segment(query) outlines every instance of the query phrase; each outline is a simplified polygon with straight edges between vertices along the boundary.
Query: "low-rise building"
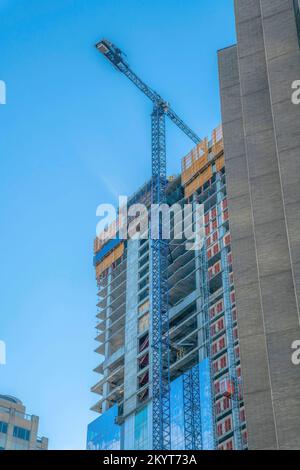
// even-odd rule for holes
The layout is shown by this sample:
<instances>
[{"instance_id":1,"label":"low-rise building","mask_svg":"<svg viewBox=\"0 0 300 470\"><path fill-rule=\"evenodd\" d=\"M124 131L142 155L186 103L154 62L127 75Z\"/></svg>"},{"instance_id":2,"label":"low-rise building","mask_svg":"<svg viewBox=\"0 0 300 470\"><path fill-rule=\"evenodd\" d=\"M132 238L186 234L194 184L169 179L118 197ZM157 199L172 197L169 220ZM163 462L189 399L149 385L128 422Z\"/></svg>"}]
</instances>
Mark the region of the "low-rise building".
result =
<instances>
[{"instance_id":1,"label":"low-rise building","mask_svg":"<svg viewBox=\"0 0 300 470\"><path fill-rule=\"evenodd\" d=\"M30 415L26 413L26 408L20 400L14 397L6 395L0 395L0 450L48 450L48 438L38 436L39 417L34 415Z\"/></svg>"}]
</instances>

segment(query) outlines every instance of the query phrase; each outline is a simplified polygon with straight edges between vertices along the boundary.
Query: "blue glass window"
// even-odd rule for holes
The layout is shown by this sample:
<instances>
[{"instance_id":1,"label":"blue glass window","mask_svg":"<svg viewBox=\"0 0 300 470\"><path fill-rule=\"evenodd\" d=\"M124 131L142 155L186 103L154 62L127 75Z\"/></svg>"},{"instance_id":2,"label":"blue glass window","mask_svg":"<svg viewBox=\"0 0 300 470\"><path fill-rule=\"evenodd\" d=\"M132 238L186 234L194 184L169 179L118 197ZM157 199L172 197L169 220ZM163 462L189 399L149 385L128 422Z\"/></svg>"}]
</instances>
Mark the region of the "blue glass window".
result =
<instances>
[{"instance_id":1,"label":"blue glass window","mask_svg":"<svg viewBox=\"0 0 300 470\"><path fill-rule=\"evenodd\" d=\"M5 434L7 433L8 425L7 423L3 422L0 421L0 432Z\"/></svg>"},{"instance_id":2,"label":"blue glass window","mask_svg":"<svg viewBox=\"0 0 300 470\"><path fill-rule=\"evenodd\" d=\"M15 425L13 432L13 436L20 439L28 441L30 440L30 431L20 427L16 426Z\"/></svg>"},{"instance_id":3,"label":"blue glass window","mask_svg":"<svg viewBox=\"0 0 300 470\"><path fill-rule=\"evenodd\" d=\"M199 364L200 384L200 402L201 416L202 438L202 442L203 450L214 450L214 438L213 440L214 432L213 409L213 405L211 393L211 375L210 368L209 359L205 359Z\"/></svg>"},{"instance_id":4,"label":"blue glass window","mask_svg":"<svg viewBox=\"0 0 300 470\"><path fill-rule=\"evenodd\" d=\"M175 380L171 382L170 398L172 403L171 412L171 436L172 450L185 450L184 427L184 414L183 391L183 380L182 375Z\"/></svg>"},{"instance_id":5,"label":"blue glass window","mask_svg":"<svg viewBox=\"0 0 300 470\"><path fill-rule=\"evenodd\" d=\"M148 447L149 449L148 436L148 407L145 407L135 415L135 450L147 450Z\"/></svg>"},{"instance_id":6,"label":"blue glass window","mask_svg":"<svg viewBox=\"0 0 300 470\"><path fill-rule=\"evenodd\" d=\"M91 423L88 425L87 446L87 450L120 450L120 426L116 424L116 419L118 411L117 405L115 405L104 413Z\"/></svg>"}]
</instances>

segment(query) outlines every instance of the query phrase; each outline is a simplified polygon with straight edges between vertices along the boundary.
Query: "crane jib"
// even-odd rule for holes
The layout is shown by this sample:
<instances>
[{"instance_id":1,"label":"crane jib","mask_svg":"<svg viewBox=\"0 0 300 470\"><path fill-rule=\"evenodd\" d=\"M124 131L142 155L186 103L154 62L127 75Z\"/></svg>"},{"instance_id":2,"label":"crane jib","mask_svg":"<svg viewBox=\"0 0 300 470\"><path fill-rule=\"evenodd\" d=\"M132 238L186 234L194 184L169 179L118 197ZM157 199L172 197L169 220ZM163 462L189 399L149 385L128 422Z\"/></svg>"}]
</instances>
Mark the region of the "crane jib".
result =
<instances>
[{"instance_id":1,"label":"crane jib","mask_svg":"<svg viewBox=\"0 0 300 470\"><path fill-rule=\"evenodd\" d=\"M196 144L200 143L201 140L194 131L191 130L184 122L169 106L167 101L163 99L160 95L139 78L130 68L124 58L124 53L109 41L105 39L96 44L96 48L111 62L114 67L126 76L153 102L157 105L160 105L162 109L165 113L172 121L180 129Z\"/></svg>"}]
</instances>

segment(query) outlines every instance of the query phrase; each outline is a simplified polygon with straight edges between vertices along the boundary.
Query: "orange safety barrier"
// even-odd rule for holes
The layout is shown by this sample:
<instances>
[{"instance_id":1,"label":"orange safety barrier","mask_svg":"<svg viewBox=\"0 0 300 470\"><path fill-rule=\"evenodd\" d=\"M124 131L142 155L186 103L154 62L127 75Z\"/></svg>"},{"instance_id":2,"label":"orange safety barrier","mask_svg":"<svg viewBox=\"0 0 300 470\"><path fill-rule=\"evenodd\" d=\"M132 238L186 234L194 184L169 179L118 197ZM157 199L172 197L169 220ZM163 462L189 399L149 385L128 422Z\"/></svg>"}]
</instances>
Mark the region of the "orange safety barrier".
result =
<instances>
[{"instance_id":1,"label":"orange safety barrier","mask_svg":"<svg viewBox=\"0 0 300 470\"><path fill-rule=\"evenodd\" d=\"M222 151L223 145L223 134L222 127L221 125L212 131L212 152L216 155L218 154L221 149Z\"/></svg>"},{"instance_id":2,"label":"orange safety barrier","mask_svg":"<svg viewBox=\"0 0 300 470\"><path fill-rule=\"evenodd\" d=\"M182 184L185 185L191 182L196 175L202 171L208 164L211 161L220 154L223 150L223 140L222 125L213 130L212 134L211 141L206 138L195 147L187 156L182 159Z\"/></svg>"},{"instance_id":3,"label":"orange safety barrier","mask_svg":"<svg viewBox=\"0 0 300 470\"><path fill-rule=\"evenodd\" d=\"M227 378L224 378L220 383L220 391L222 395L228 398L230 398L234 397L235 392L235 388L234 383L233 381Z\"/></svg>"},{"instance_id":4,"label":"orange safety barrier","mask_svg":"<svg viewBox=\"0 0 300 470\"><path fill-rule=\"evenodd\" d=\"M212 178L213 174L211 165L205 171L201 173L189 184L185 187L185 197L187 198L191 196L196 190L205 184L208 180Z\"/></svg>"},{"instance_id":5,"label":"orange safety barrier","mask_svg":"<svg viewBox=\"0 0 300 470\"><path fill-rule=\"evenodd\" d=\"M124 243L121 243L96 266L96 276L97 278L107 269L115 262L120 258L121 258L124 252Z\"/></svg>"},{"instance_id":6,"label":"orange safety barrier","mask_svg":"<svg viewBox=\"0 0 300 470\"><path fill-rule=\"evenodd\" d=\"M119 221L115 220L108 226L106 230L99 235L94 241L94 254L97 254L102 248L110 239L115 238L117 230L118 222Z\"/></svg>"},{"instance_id":7,"label":"orange safety barrier","mask_svg":"<svg viewBox=\"0 0 300 470\"><path fill-rule=\"evenodd\" d=\"M225 165L225 159L223 154L221 157L216 160L216 170L219 172Z\"/></svg>"},{"instance_id":8,"label":"orange safety barrier","mask_svg":"<svg viewBox=\"0 0 300 470\"><path fill-rule=\"evenodd\" d=\"M183 158L182 163L182 184L184 185L190 181L193 177L196 174L204 168L208 162L208 139L205 139L196 146L187 156Z\"/></svg>"},{"instance_id":9,"label":"orange safety barrier","mask_svg":"<svg viewBox=\"0 0 300 470\"><path fill-rule=\"evenodd\" d=\"M117 233L119 229L126 228L126 219L125 217L123 222L123 218L122 214L118 214L118 215L117 219L112 222L94 241L94 254L97 254L107 242L111 239L115 238Z\"/></svg>"}]
</instances>

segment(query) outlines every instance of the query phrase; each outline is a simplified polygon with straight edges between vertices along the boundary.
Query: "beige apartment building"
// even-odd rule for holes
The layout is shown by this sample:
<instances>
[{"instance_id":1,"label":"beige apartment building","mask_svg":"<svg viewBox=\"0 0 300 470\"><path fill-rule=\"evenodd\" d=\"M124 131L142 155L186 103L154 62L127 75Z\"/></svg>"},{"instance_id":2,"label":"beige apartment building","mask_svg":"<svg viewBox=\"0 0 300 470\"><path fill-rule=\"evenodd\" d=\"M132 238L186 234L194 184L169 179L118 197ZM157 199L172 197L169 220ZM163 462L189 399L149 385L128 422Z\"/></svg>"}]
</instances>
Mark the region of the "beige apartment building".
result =
<instances>
[{"instance_id":1,"label":"beige apartment building","mask_svg":"<svg viewBox=\"0 0 300 470\"><path fill-rule=\"evenodd\" d=\"M6 395L0 395L0 450L48 450L48 439L44 437L38 437L39 416L31 415L26 413L26 408L20 400L14 397Z\"/></svg>"}]
</instances>

